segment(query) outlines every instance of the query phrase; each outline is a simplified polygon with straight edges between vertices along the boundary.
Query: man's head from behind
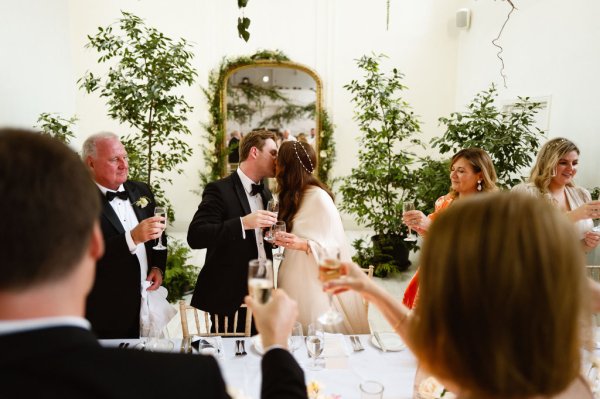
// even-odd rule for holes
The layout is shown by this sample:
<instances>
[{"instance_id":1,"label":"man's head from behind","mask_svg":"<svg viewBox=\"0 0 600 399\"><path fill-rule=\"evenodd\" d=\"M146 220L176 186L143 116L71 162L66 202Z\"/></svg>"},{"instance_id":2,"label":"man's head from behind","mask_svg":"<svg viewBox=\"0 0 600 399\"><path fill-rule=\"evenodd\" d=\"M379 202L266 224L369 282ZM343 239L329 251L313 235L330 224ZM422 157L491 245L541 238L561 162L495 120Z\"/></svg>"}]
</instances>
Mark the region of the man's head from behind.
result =
<instances>
[{"instance_id":1,"label":"man's head from behind","mask_svg":"<svg viewBox=\"0 0 600 399\"><path fill-rule=\"evenodd\" d=\"M112 190L116 190L128 179L128 160L127 153L123 145L116 134L108 132L102 132L93 135L87 138L83 145L82 153L82 157L85 163L91 170L95 181L107 188Z\"/></svg>"},{"instance_id":2,"label":"man's head from behind","mask_svg":"<svg viewBox=\"0 0 600 399\"><path fill-rule=\"evenodd\" d=\"M0 292L18 292L58 281L71 274L90 246L90 240L95 239L96 252L102 253L102 241L98 242L98 228L97 221L100 210L99 194L87 170L75 152L55 139L28 131L12 129L0 129L0 208L2 212L2 238L3 252L0 264Z\"/></svg>"}]
</instances>

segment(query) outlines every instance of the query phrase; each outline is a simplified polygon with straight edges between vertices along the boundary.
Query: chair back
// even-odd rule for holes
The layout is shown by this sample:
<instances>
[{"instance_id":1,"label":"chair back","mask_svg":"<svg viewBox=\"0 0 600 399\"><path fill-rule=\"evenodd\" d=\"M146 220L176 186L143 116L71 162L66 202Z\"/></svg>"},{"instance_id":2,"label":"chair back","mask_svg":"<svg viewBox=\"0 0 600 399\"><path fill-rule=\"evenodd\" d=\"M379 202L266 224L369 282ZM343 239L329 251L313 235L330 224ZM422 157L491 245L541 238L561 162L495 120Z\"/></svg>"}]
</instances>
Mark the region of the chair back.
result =
<instances>
[{"instance_id":1,"label":"chair back","mask_svg":"<svg viewBox=\"0 0 600 399\"><path fill-rule=\"evenodd\" d=\"M367 266L369 267L363 268L361 266L361 270L366 273L369 279L373 278L374 270L374 266L372 265ZM365 310L368 317L369 303L369 302L363 299L363 303L365 307Z\"/></svg>"},{"instance_id":2,"label":"chair back","mask_svg":"<svg viewBox=\"0 0 600 399\"><path fill-rule=\"evenodd\" d=\"M586 266L587 276L590 278L595 281L600 282L600 265L588 265Z\"/></svg>"},{"instance_id":3,"label":"chair back","mask_svg":"<svg viewBox=\"0 0 600 399\"><path fill-rule=\"evenodd\" d=\"M252 312L248 309L246 312L244 331L237 331L239 309L235 313L232 320L225 316L223 322L224 331L219 331L219 315L212 315L208 312L202 311L192 306L187 304L184 300L180 300L179 303L182 333L184 338L191 337L192 335L203 336L243 337L249 337L251 334ZM210 332L211 325L215 325L215 332ZM195 327L195 332L190 328L190 324ZM242 304L239 308L246 308L246 304Z\"/></svg>"}]
</instances>

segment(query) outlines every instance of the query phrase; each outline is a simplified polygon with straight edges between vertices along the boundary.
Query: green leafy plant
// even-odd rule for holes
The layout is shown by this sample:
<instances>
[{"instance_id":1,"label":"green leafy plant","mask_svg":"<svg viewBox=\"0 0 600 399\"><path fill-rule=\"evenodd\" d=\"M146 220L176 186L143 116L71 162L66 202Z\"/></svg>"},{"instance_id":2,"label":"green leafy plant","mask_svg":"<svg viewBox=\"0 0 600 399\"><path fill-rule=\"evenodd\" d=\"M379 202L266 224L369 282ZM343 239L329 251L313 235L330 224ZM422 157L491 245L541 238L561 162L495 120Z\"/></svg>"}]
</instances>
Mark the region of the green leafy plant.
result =
<instances>
[{"instance_id":1,"label":"green leafy plant","mask_svg":"<svg viewBox=\"0 0 600 399\"><path fill-rule=\"evenodd\" d=\"M357 65L364 73L362 82L355 80L344 86L352 95L352 101L356 107L355 116L362 134L359 139L358 167L352 169L351 174L343 179L340 190L343 196L341 209L354 215L359 223L374 230L381 241L378 250L383 250L390 245L391 237L401 238L406 236L407 231L402 222L402 202L415 199L412 189L415 179L412 168L418 158L410 149L423 144L416 136L420 131L420 124L407 102L402 99L401 92L407 88L401 83L403 75L394 67L388 75L380 71L380 62L384 55L378 56L364 56L357 60ZM409 266L406 260L392 258L387 261L375 256L373 260L378 271L380 264L393 264L397 269ZM360 253L363 243L355 242L355 247Z\"/></svg>"},{"instance_id":2,"label":"green leafy plant","mask_svg":"<svg viewBox=\"0 0 600 399\"><path fill-rule=\"evenodd\" d=\"M246 7L249 0L237 0L238 8L242 11L242 15L238 19L237 28L239 37L243 39L246 42L248 42L250 35L249 31L248 31L251 21L249 18L245 17L242 10Z\"/></svg>"},{"instance_id":3,"label":"green leafy plant","mask_svg":"<svg viewBox=\"0 0 600 399\"><path fill-rule=\"evenodd\" d=\"M535 126L535 115L541 107L541 103L531 102L529 97L519 97L517 102L512 109L505 111L499 110L495 103L498 95L495 85L492 84L490 88L477 94L473 100L467 106L467 112L452 112L449 117L439 117L439 122L446 126L446 131L442 136L431 141L433 147L438 147L441 154L453 154L464 148L473 147L478 147L487 151L494 163L498 177L499 187L510 188L523 180L521 173L524 167L529 167L536 154L543 136L543 132Z\"/></svg>"},{"instance_id":4,"label":"green leafy plant","mask_svg":"<svg viewBox=\"0 0 600 399\"><path fill-rule=\"evenodd\" d=\"M435 201L440 197L448 193L450 188L449 171L449 164L450 160L435 160L428 156L419 159L420 168L415 171L415 177L416 183L414 187L415 195L415 203L416 207L427 215L435 211Z\"/></svg>"},{"instance_id":5,"label":"green leafy plant","mask_svg":"<svg viewBox=\"0 0 600 399\"><path fill-rule=\"evenodd\" d=\"M122 17L117 22L106 27L99 27L96 34L88 37L86 47L96 50L100 55L98 63L111 63L108 72L105 77L98 77L88 71L79 81L80 87L89 93L99 91L101 97L106 98L110 117L134 128L134 132L125 136L122 140L130 156L130 178L144 181L151 186L158 201L168 205L169 201L165 196L164 185L173 183L167 173L171 171L182 173L181 165L192 153L190 146L180 136L192 134L185 123L188 115L193 109L182 96L173 92L182 85L192 85L197 74L191 64L193 54L184 38L174 41L152 27L146 26L143 20L130 13L122 12ZM172 206L168 216L173 219Z\"/></svg>"},{"instance_id":6,"label":"green leafy plant","mask_svg":"<svg viewBox=\"0 0 600 399\"><path fill-rule=\"evenodd\" d=\"M66 144L68 144L75 136L72 130L73 126L78 118L74 116L68 119L63 118L54 113L41 113L38 119L36 127L40 129L42 133L55 138Z\"/></svg>"},{"instance_id":7,"label":"green leafy plant","mask_svg":"<svg viewBox=\"0 0 600 399\"><path fill-rule=\"evenodd\" d=\"M168 244L168 255L166 272L164 278L164 284L168 291L168 298L169 302L174 302L180 299L194 288L198 272L196 267L187 263L191 256L191 250L179 240L169 237Z\"/></svg>"}]
</instances>

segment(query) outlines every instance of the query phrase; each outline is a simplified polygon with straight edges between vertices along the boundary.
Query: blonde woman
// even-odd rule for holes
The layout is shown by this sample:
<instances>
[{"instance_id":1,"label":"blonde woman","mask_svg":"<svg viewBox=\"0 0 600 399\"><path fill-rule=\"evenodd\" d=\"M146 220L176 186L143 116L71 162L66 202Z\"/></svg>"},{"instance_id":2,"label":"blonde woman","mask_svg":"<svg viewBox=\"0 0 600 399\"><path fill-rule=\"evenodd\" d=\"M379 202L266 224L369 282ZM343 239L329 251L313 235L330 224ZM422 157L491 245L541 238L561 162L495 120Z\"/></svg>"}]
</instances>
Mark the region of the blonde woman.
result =
<instances>
[{"instance_id":1,"label":"blonde woman","mask_svg":"<svg viewBox=\"0 0 600 399\"><path fill-rule=\"evenodd\" d=\"M490 193L458 202L441 215L431 227L421 253L421 295L418 306L411 312L382 288L372 282L353 264L344 264L345 277L325 284L326 289L338 292L349 289L356 291L380 309L397 333L402 337L418 359L421 367L434 376L461 399L540 399L544 398L577 399L592 399L592 393L587 383L580 375L581 347L589 325L588 288L585 276L583 255L575 237L573 224L552 206L520 193Z\"/></svg>"},{"instance_id":2,"label":"blonde woman","mask_svg":"<svg viewBox=\"0 0 600 399\"><path fill-rule=\"evenodd\" d=\"M566 213L575 224L585 252L591 252L600 242L600 234L591 230L594 226L592 218L600 218L600 201L592 201L590 194L586 189L575 185L574 181L579 164L580 150L573 142L565 138L554 138L541 147L527 183L523 183L513 187L513 191L525 192L536 197L544 198Z\"/></svg>"}]
</instances>

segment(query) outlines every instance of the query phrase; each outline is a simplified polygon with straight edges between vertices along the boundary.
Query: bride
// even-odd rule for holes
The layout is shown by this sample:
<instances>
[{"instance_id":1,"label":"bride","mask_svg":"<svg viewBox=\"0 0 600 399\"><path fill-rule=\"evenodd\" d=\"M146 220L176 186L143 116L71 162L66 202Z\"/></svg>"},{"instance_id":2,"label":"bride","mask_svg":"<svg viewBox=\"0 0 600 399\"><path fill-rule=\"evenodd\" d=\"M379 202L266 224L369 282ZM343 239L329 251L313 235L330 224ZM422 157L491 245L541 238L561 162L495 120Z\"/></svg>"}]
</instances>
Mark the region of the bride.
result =
<instances>
[{"instance_id":1,"label":"bride","mask_svg":"<svg viewBox=\"0 0 600 399\"><path fill-rule=\"evenodd\" d=\"M279 195L279 219L285 221L289 233L277 233L275 244L285 247L285 257L280 265L278 275L278 287L284 289L288 295L297 301L299 313L298 319L306 334L307 326L328 310L329 306L328 296L323 290L319 278L317 257L317 246L337 246L340 250L341 261L350 261L351 257L339 213L334 203L331 191L313 175L316 163L316 154L311 145L303 142L292 141L282 143L278 153L276 173ZM327 330L347 334L362 334L370 332L365 307L360 296L353 291L334 296L333 300L335 309L343 315L343 322Z\"/></svg>"}]
</instances>

